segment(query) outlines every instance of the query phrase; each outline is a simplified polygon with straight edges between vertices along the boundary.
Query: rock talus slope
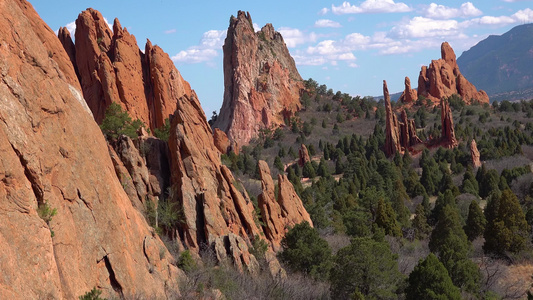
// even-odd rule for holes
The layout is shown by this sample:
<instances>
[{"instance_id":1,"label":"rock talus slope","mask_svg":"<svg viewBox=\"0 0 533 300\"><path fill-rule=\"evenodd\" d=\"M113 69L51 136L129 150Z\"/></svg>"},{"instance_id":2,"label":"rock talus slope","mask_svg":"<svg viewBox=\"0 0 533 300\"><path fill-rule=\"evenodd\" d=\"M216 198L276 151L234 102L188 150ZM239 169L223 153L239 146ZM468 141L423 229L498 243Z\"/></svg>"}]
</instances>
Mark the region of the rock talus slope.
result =
<instances>
[{"instance_id":1,"label":"rock talus slope","mask_svg":"<svg viewBox=\"0 0 533 300\"><path fill-rule=\"evenodd\" d=\"M301 107L299 97L304 85L280 33L275 31L272 24L267 24L258 33L254 31L252 20L249 13L239 11L237 17L231 17L224 46L224 100L214 127L218 127L225 132L230 140L241 146L246 145L263 128L268 128L284 124L284 119L289 118Z\"/></svg>"},{"instance_id":2,"label":"rock talus slope","mask_svg":"<svg viewBox=\"0 0 533 300\"><path fill-rule=\"evenodd\" d=\"M0 270L0 299L52 298L57 299L74 299L95 287L101 288L106 296L130 298L136 296L166 298L166 287L175 288L180 271L171 264L172 258L159 238L155 237L143 217L132 205L116 176L105 141L82 97L74 68L69 57L53 32L39 17L27 1L4 0L0 2L0 75L0 219ZM37 207L46 205L58 211L48 223L39 216ZM103 47L107 47L111 37L104 34L102 38ZM95 62L105 64L107 60L102 59Z\"/></svg>"}]
</instances>

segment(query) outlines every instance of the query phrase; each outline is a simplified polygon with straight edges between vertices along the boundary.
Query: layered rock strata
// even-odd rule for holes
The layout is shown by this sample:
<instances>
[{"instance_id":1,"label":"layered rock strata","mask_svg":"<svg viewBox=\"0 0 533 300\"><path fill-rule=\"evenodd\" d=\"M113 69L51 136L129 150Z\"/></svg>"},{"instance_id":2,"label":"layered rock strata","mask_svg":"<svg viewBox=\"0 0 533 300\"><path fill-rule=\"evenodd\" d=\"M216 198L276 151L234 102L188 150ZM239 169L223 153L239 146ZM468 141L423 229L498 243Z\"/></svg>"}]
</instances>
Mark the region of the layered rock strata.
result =
<instances>
[{"instance_id":1,"label":"layered rock strata","mask_svg":"<svg viewBox=\"0 0 533 300\"><path fill-rule=\"evenodd\" d=\"M177 283L181 273L174 265L173 258L142 216L133 206L118 180L103 136L86 105L71 60L50 28L42 21L29 3L25 1L4 0L0 2L0 75L0 220L0 299L75 299L96 287L103 290L103 297L130 298L166 298L168 289L178 291Z\"/></svg>"},{"instance_id":2,"label":"layered rock strata","mask_svg":"<svg viewBox=\"0 0 533 300\"><path fill-rule=\"evenodd\" d=\"M284 119L288 119L301 107L300 100L300 91L305 87L280 33L275 31L272 24L267 24L258 33L254 31L252 20L249 13L239 11L237 17L232 16L223 48L224 52L224 100L214 127L218 127L226 133L229 139L241 146L246 145L263 128L270 128L284 124Z\"/></svg>"}]
</instances>

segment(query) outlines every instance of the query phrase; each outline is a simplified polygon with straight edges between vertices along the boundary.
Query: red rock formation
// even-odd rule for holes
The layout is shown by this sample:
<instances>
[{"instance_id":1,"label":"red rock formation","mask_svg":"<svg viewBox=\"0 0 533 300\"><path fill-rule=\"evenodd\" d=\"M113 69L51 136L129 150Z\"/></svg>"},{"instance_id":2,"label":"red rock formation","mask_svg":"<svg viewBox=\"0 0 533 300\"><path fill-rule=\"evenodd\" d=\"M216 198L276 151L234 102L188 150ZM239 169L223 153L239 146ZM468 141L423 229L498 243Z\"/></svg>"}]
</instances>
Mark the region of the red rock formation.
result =
<instances>
[{"instance_id":1,"label":"red rock formation","mask_svg":"<svg viewBox=\"0 0 533 300\"><path fill-rule=\"evenodd\" d=\"M187 82L183 80L181 76L166 53L156 46L147 41L144 54L138 48L136 39L115 18L112 33L99 11L90 8L80 13L76 22L76 41L74 53L84 96L97 122L100 123L104 117L105 109L113 102L119 103L130 115L134 119L139 119L152 130L163 126L167 118L174 113L177 105L176 99L183 96L191 97L194 93ZM69 41L64 30L59 33L64 46L67 51L72 52ZM174 80L174 90L168 89L170 80Z\"/></svg>"},{"instance_id":2,"label":"red rock formation","mask_svg":"<svg viewBox=\"0 0 533 300\"><path fill-rule=\"evenodd\" d=\"M275 31L271 24L265 25L260 32L254 32L250 15L240 10L237 17L231 18L224 46L224 101L214 127L219 127L225 132L230 140L236 142L239 146L246 145L263 128L270 128L284 123L284 118L288 118L301 107L299 97L303 84L294 62L290 55L281 35Z\"/></svg>"},{"instance_id":3,"label":"red rock formation","mask_svg":"<svg viewBox=\"0 0 533 300\"><path fill-rule=\"evenodd\" d=\"M218 239L233 234L242 238L245 242L249 243L251 237L260 236L262 231L254 221L253 206L244 189L239 190L234 184L235 180L228 168L221 164L219 151L214 145L212 133L198 100L194 97L188 98L182 97L178 99L178 108L172 119L169 142L172 176L172 189L174 193L174 200L179 202L183 215L183 221L180 231L180 236L185 246L194 251L199 251L201 245L206 244L211 245ZM179 83L175 77L176 82L170 81L170 86ZM240 257L234 257L234 261L240 261ZM227 248L227 253L232 252Z\"/></svg>"},{"instance_id":4,"label":"red rock formation","mask_svg":"<svg viewBox=\"0 0 533 300\"><path fill-rule=\"evenodd\" d=\"M399 99L399 101L406 104L414 102L416 102L418 98L418 94L416 90L415 89L411 89L411 83L409 77L405 76L405 88Z\"/></svg>"},{"instance_id":5,"label":"red rock formation","mask_svg":"<svg viewBox=\"0 0 533 300\"><path fill-rule=\"evenodd\" d=\"M472 162L474 168L477 168L481 166L480 155L479 150L478 152L477 145L475 139L473 139L470 146L470 150Z\"/></svg>"},{"instance_id":6,"label":"red rock formation","mask_svg":"<svg viewBox=\"0 0 533 300\"><path fill-rule=\"evenodd\" d=\"M0 71L0 220L0 299L75 299L96 287L103 290L105 297L128 298L166 298L166 288L175 289L181 272L172 263L172 257L141 215L132 205L116 176L103 135L95 123L82 98L74 69L67 54L51 29L42 21L27 1L4 0L0 2ZM46 205L58 211L48 223L39 216L38 206Z\"/></svg>"},{"instance_id":7,"label":"red rock formation","mask_svg":"<svg viewBox=\"0 0 533 300\"><path fill-rule=\"evenodd\" d=\"M76 60L75 50L75 46L71 38L71 37L70 33L66 27L60 27L60 28L58 32L58 37L63 47L67 53L72 64L79 79L79 73L77 69Z\"/></svg>"},{"instance_id":8,"label":"red rock formation","mask_svg":"<svg viewBox=\"0 0 533 300\"><path fill-rule=\"evenodd\" d=\"M444 42L441 46L441 59L432 61L429 67L423 66L421 69L418 81L418 95L421 95L436 103L443 97L449 97L455 94L460 95L465 103L470 104L474 101L482 103L488 103L489 99L486 93L482 90L478 91L467 79L462 76L457 65L455 53L448 43Z\"/></svg>"},{"instance_id":9,"label":"red rock formation","mask_svg":"<svg viewBox=\"0 0 533 300\"><path fill-rule=\"evenodd\" d=\"M441 121L442 125L441 138L441 142L444 147L449 148L453 148L457 146L458 142L455 136L453 120L453 116L448 102L443 99L441 101Z\"/></svg>"},{"instance_id":10,"label":"red rock formation","mask_svg":"<svg viewBox=\"0 0 533 300\"><path fill-rule=\"evenodd\" d=\"M230 142L227 136L223 131L218 128L214 128L213 132L213 136L214 142L216 147L221 153L226 154L230 148Z\"/></svg>"},{"instance_id":11,"label":"red rock formation","mask_svg":"<svg viewBox=\"0 0 533 300\"><path fill-rule=\"evenodd\" d=\"M416 129L414 119L408 119L404 108L401 113L401 122L399 122L400 144L402 148L406 149L422 142L416 133Z\"/></svg>"},{"instance_id":12,"label":"red rock formation","mask_svg":"<svg viewBox=\"0 0 533 300\"><path fill-rule=\"evenodd\" d=\"M260 160L258 163L263 193L258 196L258 202L261 212L262 219L264 224L263 228L266 237L275 251L280 250L280 244L281 240L285 235L286 230L290 227L300 223L306 221L313 227L313 224L309 215L305 209L301 200L294 190L292 183L290 183L285 175L278 175L278 194L276 199L274 183L270 174L270 170L266 162Z\"/></svg>"},{"instance_id":13,"label":"red rock formation","mask_svg":"<svg viewBox=\"0 0 533 300\"><path fill-rule=\"evenodd\" d=\"M388 90L386 81L384 79L383 84L383 90L385 102L386 118L386 123L385 138L386 138L384 151L387 156L391 156L397 152L401 151L400 139L400 135L398 129L398 122L395 114L392 109L390 97Z\"/></svg>"},{"instance_id":14,"label":"red rock formation","mask_svg":"<svg viewBox=\"0 0 533 300\"><path fill-rule=\"evenodd\" d=\"M299 158L298 163L302 168L306 163L311 161L308 151L307 146L306 148L305 144L301 144L301 146L299 150Z\"/></svg>"}]
</instances>

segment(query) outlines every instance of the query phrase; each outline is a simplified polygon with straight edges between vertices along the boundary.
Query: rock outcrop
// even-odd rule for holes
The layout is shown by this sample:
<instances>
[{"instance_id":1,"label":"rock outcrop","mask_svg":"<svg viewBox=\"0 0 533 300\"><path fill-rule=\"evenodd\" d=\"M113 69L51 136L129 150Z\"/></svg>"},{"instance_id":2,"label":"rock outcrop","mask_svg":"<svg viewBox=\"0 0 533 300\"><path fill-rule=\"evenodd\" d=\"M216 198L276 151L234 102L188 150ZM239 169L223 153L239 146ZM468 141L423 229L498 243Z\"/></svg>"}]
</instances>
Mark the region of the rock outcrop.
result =
<instances>
[{"instance_id":1,"label":"rock outcrop","mask_svg":"<svg viewBox=\"0 0 533 300\"><path fill-rule=\"evenodd\" d=\"M409 77L406 76L404 81L405 87L404 91L401 95L398 101L399 101L406 104L412 103L417 101L418 97L418 95L417 90L413 89L411 89L411 83Z\"/></svg>"},{"instance_id":2,"label":"rock outcrop","mask_svg":"<svg viewBox=\"0 0 533 300\"><path fill-rule=\"evenodd\" d=\"M293 186L285 175L278 175L278 195L275 194L275 188L268 165L265 161L259 160L258 165L262 187L262 194L259 195L258 202L263 222L263 229L266 237L275 251L281 250L280 243L288 228L305 221L313 226L312 220L305 209L301 200L296 193Z\"/></svg>"},{"instance_id":3,"label":"rock outcrop","mask_svg":"<svg viewBox=\"0 0 533 300\"><path fill-rule=\"evenodd\" d=\"M299 156L298 163L302 168L306 163L311 161L308 151L307 146L306 148L305 144L301 144L299 151Z\"/></svg>"},{"instance_id":4,"label":"rock outcrop","mask_svg":"<svg viewBox=\"0 0 533 300\"><path fill-rule=\"evenodd\" d=\"M98 124L103 120L106 108L113 102L119 103L130 115L134 119L139 119L152 130L163 126L167 118L174 113L177 103L169 100L183 96L191 97L194 93L189 85L182 77L166 54L158 46L154 46L147 40L144 53L138 48L136 38L122 27L118 19L114 20L113 31L111 31L101 14L95 10L90 8L80 13L76 21L75 47L72 51L72 42L66 29L62 28L58 35L71 59L75 57L83 94ZM177 78L176 90L167 90L169 80L173 80Z\"/></svg>"},{"instance_id":5,"label":"rock outcrop","mask_svg":"<svg viewBox=\"0 0 533 300\"><path fill-rule=\"evenodd\" d=\"M263 128L270 128L284 124L284 119L288 118L301 107L299 97L304 85L280 33L275 31L272 24L267 24L258 33L254 31L252 20L249 14L239 10L237 17L231 17L224 46L224 100L214 127L218 127L226 133L229 139L241 146L246 145Z\"/></svg>"},{"instance_id":6,"label":"rock outcrop","mask_svg":"<svg viewBox=\"0 0 533 300\"><path fill-rule=\"evenodd\" d=\"M401 119L399 122L392 108L390 97L385 79L383 82L383 90L384 94L386 115L385 142L384 151L387 156L391 156L398 152L402 152L417 144L422 143L422 142L416 133L415 123L413 119L408 119L405 109L402 109L401 114Z\"/></svg>"},{"instance_id":7,"label":"rock outcrop","mask_svg":"<svg viewBox=\"0 0 533 300\"><path fill-rule=\"evenodd\" d=\"M441 135L441 143L443 147L449 148L453 148L457 146L458 142L455 136L454 128L453 117L449 103L443 99L441 101L441 122L442 126Z\"/></svg>"},{"instance_id":8,"label":"rock outcrop","mask_svg":"<svg viewBox=\"0 0 533 300\"><path fill-rule=\"evenodd\" d=\"M213 137L216 148L222 153L225 154L229 151L231 144L227 136L223 131L218 128L214 128L213 133Z\"/></svg>"},{"instance_id":9,"label":"rock outcrop","mask_svg":"<svg viewBox=\"0 0 533 300\"><path fill-rule=\"evenodd\" d=\"M450 45L445 41L441 46L441 59L433 60L429 66L422 66L418 80L417 96L421 95L435 103L439 102L442 97L449 97L456 94L462 97L463 101L467 104L471 104L472 102L489 103L489 98L483 90L478 91L460 72L456 60L456 56ZM403 99L407 99L406 95Z\"/></svg>"},{"instance_id":10,"label":"rock outcrop","mask_svg":"<svg viewBox=\"0 0 533 300\"><path fill-rule=\"evenodd\" d=\"M0 299L75 299L96 287L102 290L105 297L128 298L166 298L168 289L177 290L177 282L182 273L173 264L173 258L142 216L132 205L118 180L103 136L86 105L70 59L52 30L42 21L29 3L22 0L5 0L0 2L0 75L0 220ZM52 217L44 207L55 209L57 213Z\"/></svg>"},{"instance_id":11,"label":"rock outcrop","mask_svg":"<svg viewBox=\"0 0 533 300\"><path fill-rule=\"evenodd\" d=\"M472 163L474 168L477 168L481 166L480 155L479 150L478 152L477 145L475 139L473 139L470 145L470 151Z\"/></svg>"},{"instance_id":12,"label":"rock outcrop","mask_svg":"<svg viewBox=\"0 0 533 300\"><path fill-rule=\"evenodd\" d=\"M384 79L383 84L383 91L385 102L386 120L385 139L385 147L384 151L386 156L390 156L396 153L401 151L400 139L399 135L397 118L392 109L390 97L386 81Z\"/></svg>"}]
</instances>

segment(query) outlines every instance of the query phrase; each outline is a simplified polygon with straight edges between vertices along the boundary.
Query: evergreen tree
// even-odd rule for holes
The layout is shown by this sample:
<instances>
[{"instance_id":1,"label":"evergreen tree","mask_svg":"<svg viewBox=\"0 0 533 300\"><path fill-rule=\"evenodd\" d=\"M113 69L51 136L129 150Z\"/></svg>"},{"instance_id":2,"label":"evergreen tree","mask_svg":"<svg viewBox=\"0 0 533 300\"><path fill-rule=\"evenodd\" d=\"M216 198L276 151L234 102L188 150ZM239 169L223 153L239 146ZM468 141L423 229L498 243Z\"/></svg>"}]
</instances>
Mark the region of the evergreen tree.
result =
<instances>
[{"instance_id":1,"label":"evergreen tree","mask_svg":"<svg viewBox=\"0 0 533 300\"><path fill-rule=\"evenodd\" d=\"M376 213L375 222L378 226L384 229L385 234L393 236L401 236L401 229L396 220L396 216L392 207L390 203L386 202L381 198L378 201Z\"/></svg>"},{"instance_id":2,"label":"evergreen tree","mask_svg":"<svg viewBox=\"0 0 533 300\"><path fill-rule=\"evenodd\" d=\"M286 264L292 270L309 274L313 277L319 279L325 279L329 276L329 271L331 267L332 253L331 249L326 241L320 237L317 229L313 228L306 222L302 222L289 229L289 230L281 242L282 251L278 255L281 261Z\"/></svg>"},{"instance_id":3,"label":"evergreen tree","mask_svg":"<svg viewBox=\"0 0 533 300\"><path fill-rule=\"evenodd\" d=\"M422 204L418 204L415 211L415 216L412 222L412 225L415 231L415 237L418 239L422 239L426 238L429 233L431 232L431 228L427 222L427 218L423 207Z\"/></svg>"},{"instance_id":4,"label":"evergreen tree","mask_svg":"<svg viewBox=\"0 0 533 300\"><path fill-rule=\"evenodd\" d=\"M490 252L502 255L508 251L516 253L524 249L526 245L529 233L528 226L524 213L515 194L510 189L506 189L501 195L492 197L488 202L485 212L487 223L484 234L485 240L483 248L486 252Z\"/></svg>"},{"instance_id":5,"label":"evergreen tree","mask_svg":"<svg viewBox=\"0 0 533 300\"><path fill-rule=\"evenodd\" d=\"M284 172L284 166L279 156L276 156L274 160L274 165L279 171L280 172Z\"/></svg>"},{"instance_id":6,"label":"evergreen tree","mask_svg":"<svg viewBox=\"0 0 533 300\"><path fill-rule=\"evenodd\" d=\"M469 241L472 241L483 234L486 224L486 219L477 201L473 200L469 206L469 210L467 219L466 224L464 230L468 237Z\"/></svg>"},{"instance_id":7,"label":"evergreen tree","mask_svg":"<svg viewBox=\"0 0 533 300\"><path fill-rule=\"evenodd\" d=\"M102 131L107 138L113 139L117 139L121 135L125 135L131 138L137 137L136 130L143 126L142 122L138 119L134 121L132 120L127 111L123 110L121 106L113 101L108 107L105 112L105 116L100 127Z\"/></svg>"},{"instance_id":8,"label":"evergreen tree","mask_svg":"<svg viewBox=\"0 0 533 300\"><path fill-rule=\"evenodd\" d=\"M397 257L391 251L387 242L380 240L378 241L372 238L367 237L363 238L354 238L350 245L339 250L335 258L330 278L333 299L348 299L357 292L371 299L393 299L397 297L395 293L403 278L401 274L398 270Z\"/></svg>"},{"instance_id":9,"label":"evergreen tree","mask_svg":"<svg viewBox=\"0 0 533 300\"><path fill-rule=\"evenodd\" d=\"M431 253L423 260L421 260L410 274L408 280L408 286L406 289L406 299L411 300L430 300L439 299L444 300L461 299L461 295L459 289L453 285L452 281L445 267L438 259L435 255Z\"/></svg>"}]
</instances>

